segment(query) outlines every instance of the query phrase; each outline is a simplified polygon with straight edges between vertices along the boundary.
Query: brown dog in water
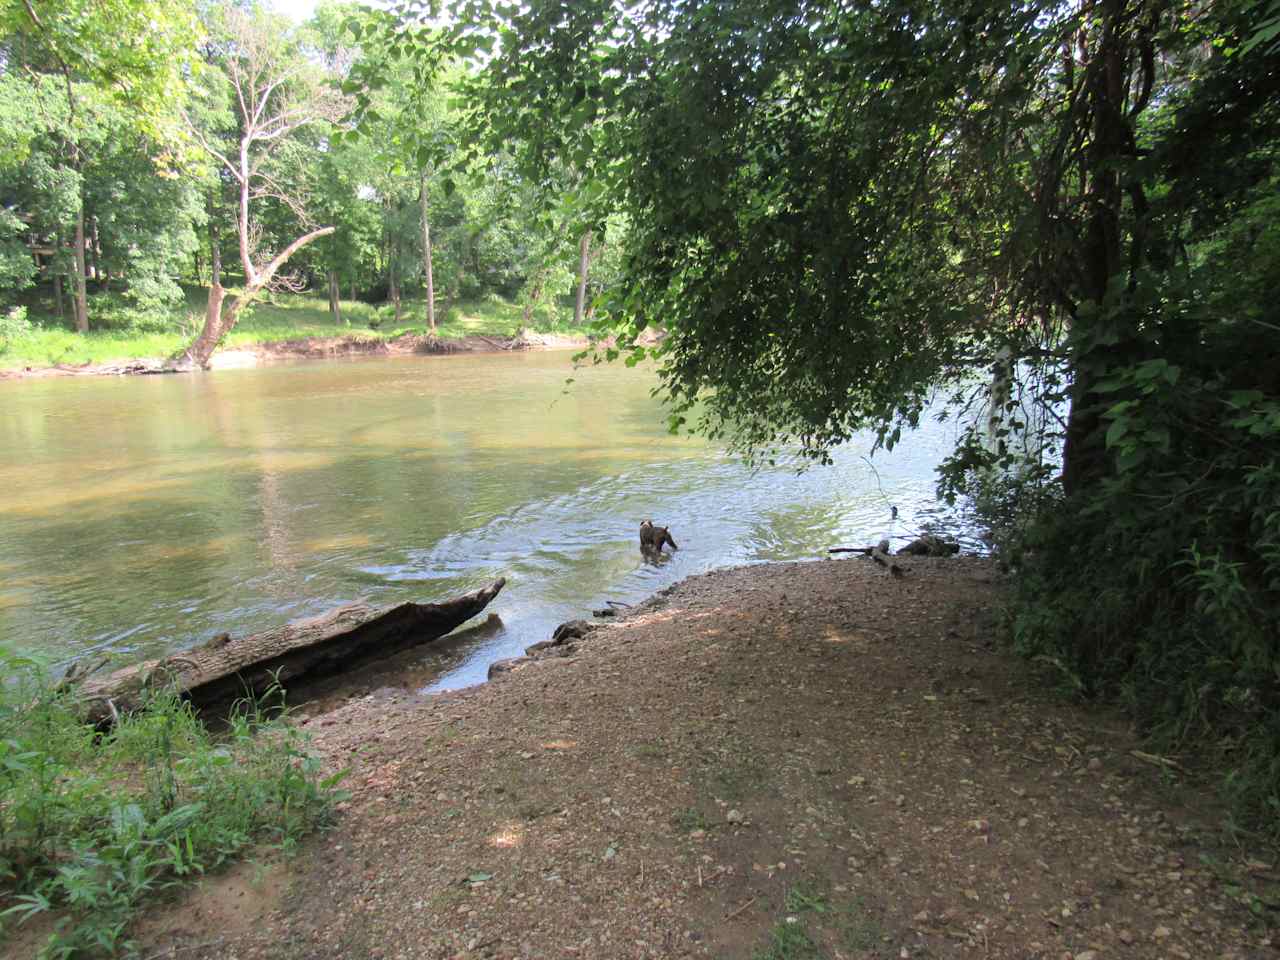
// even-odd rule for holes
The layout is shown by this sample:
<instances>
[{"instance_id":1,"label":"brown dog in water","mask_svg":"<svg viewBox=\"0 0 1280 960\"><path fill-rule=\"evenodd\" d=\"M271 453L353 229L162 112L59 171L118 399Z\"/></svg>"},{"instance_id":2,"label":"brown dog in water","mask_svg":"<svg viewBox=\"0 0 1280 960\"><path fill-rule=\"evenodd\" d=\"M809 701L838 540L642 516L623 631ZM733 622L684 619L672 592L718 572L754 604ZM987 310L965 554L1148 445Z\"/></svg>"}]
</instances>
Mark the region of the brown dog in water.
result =
<instances>
[{"instance_id":1,"label":"brown dog in water","mask_svg":"<svg viewBox=\"0 0 1280 960\"><path fill-rule=\"evenodd\" d=\"M679 548L671 536L667 527L657 527L648 519L641 522L639 534L642 551L651 551L657 553L661 553L663 546L669 544L673 551Z\"/></svg>"}]
</instances>

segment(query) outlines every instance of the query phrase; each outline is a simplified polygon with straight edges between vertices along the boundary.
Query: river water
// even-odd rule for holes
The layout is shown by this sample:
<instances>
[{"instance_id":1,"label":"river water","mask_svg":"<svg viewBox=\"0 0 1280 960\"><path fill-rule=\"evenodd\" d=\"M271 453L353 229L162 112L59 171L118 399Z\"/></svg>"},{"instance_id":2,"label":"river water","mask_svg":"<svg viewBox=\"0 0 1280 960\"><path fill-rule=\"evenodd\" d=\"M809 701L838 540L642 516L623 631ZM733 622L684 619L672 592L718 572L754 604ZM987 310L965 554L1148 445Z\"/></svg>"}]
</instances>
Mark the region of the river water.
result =
<instances>
[{"instance_id":1,"label":"river water","mask_svg":"<svg viewBox=\"0 0 1280 960\"><path fill-rule=\"evenodd\" d=\"M955 440L954 423L930 423L869 463L870 437L839 450L831 467L750 469L701 440L667 435L651 371L611 366L572 371L569 353L560 351L304 363L169 377L72 378L0 383L0 644L60 663L92 651L116 653L122 662L181 650L221 632L248 634L361 597L380 603L439 600L505 575L509 585L491 606L504 625L439 655L422 648L432 690L483 681L488 663L548 637L554 626L612 600L634 602L686 576L726 565L823 557L827 547L908 537L926 523L952 520L933 503L933 469ZM638 549L637 524L647 516L670 526L680 549L664 564L645 563Z\"/></svg>"}]
</instances>

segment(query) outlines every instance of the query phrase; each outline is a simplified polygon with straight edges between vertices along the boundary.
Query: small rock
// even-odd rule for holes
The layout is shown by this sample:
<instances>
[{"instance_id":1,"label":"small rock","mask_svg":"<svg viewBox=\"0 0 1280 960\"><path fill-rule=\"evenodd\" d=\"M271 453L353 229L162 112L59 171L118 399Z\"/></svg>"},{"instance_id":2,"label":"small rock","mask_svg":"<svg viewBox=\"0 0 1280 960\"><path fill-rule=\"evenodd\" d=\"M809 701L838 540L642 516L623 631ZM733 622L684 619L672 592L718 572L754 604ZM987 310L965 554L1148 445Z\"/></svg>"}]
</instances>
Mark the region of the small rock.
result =
<instances>
[{"instance_id":1,"label":"small rock","mask_svg":"<svg viewBox=\"0 0 1280 960\"><path fill-rule=\"evenodd\" d=\"M730 809L726 815L727 822L732 823L741 823L744 819L743 815L738 809Z\"/></svg>"},{"instance_id":2,"label":"small rock","mask_svg":"<svg viewBox=\"0 0 1280 960\"><path fill-rule=\"evenodd\" d=\"M1087 764L1087 768L1091 771L1097 771L1101 769L1103 765L1101 760L1097 757L1091 757Z\"/></svg>"},{"instance_id":3,"label":"small rock","mask_svg":"<svg viewBox=\"0 0 1280 960\"><path fill-rule=\"evenodd\" d=\"M1118 937L1121 942L1126 945L1131 945L1134 940L1134 936L1130 930L1123 929L1118 932Z\"/></svg>"},{"instance_id":4,"label":"small rock","mask_svg":"<svg viewBox=\"0 0 1280 960\"><path fill-rule=\"evenodd\" d=\"M1094 950L1086 950L1075 954L1073 960L1097 960L1098 956L1098 952Z\"/></svg>"},{"instance_id":5,"label":"small rock","mask_svg":"<svg viewBox=\"0 0 1280 960\"><path fill-rule=\"evenodd\" d=\"M1162 926L1157 926L1153 932L1153 938L1159 941L1166 939L1173 933L1168 927L1161 925Z\"/></svg>"}]
</instances>

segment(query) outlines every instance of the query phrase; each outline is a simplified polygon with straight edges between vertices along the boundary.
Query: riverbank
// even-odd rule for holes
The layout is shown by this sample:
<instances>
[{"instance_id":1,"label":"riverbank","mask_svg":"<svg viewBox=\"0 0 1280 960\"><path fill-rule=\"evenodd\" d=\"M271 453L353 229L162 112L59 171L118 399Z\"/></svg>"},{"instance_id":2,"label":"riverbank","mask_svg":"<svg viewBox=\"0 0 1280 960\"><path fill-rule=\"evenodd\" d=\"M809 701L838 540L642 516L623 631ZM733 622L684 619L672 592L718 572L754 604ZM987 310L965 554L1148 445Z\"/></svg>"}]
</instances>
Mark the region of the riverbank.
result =
<instances>
[{"instance_id":1,"label":"riverbank","mask_svg":"<svg viewBox=\"0 0 1280 960\"><path fill-rule=\"evenodd\" d=\"M238 369L278 362L304 360L491 352L539 349L568 349L586 347L589 342L586 337L529 331L522 331L515 336L470 335L450 338L407 332L391 339L373 338L359 335L319 336L258 343L234 349L218 350L211 359L210 369ZM163 358L144 358L102 364L60 365L0 371L0 379L38 378L76 376L155 375L184 372Z\"/></svg>"},{"instance_id":2,"label":"riverbank","mask_svg":"<svg viewBox=\"0 0 1280 960\"><path fill-rule=\"evenodd\" d=\"M140 931L145 955L220 958L729 958L980 957L1003 958L1217 957L1247 960L1276 955L1266 923L1275 867L1220 843L1220 811L1205 788L1182 783L1180 768L1152 762L1122 720L1055 700L1028 665L994 648L1001 589L993 564L981 559L913 560L900 580L859 559L737 568L687 579L589 635L561 657L546 657L489 684L434 698L386 686L306 722L332 768L348 768L352 795L334 832L304 843L296 859L233 869L151 916Z\"/></svg>"},{"instance_id":3,"label":"riverbank","mask_svg":"<svg viewBox=\"0 0 1280 960\"><path fill-rule=\"evenodd\" d=\"M397 322L389 307L343 301L344 324L335 324L325 300L300 293L254 304L213 358L214 367L240 367L275 361L296 359L490 351L586 345L584 331L572 329L568 316L544 304L529 317L522 306L495 296L455 305L442 317L434 336L428 333L420 318L420 303L405 301L404 322ZM192 288L184 313L167 319L143 318L141 325L104 323L84 335L68 330L52 317L42 317L24 338L0 344L0 379L59 376L142 374L171 372L169 358L179 355L193 339L204 314L204 291Z\"/></svg>"}]
</instances>

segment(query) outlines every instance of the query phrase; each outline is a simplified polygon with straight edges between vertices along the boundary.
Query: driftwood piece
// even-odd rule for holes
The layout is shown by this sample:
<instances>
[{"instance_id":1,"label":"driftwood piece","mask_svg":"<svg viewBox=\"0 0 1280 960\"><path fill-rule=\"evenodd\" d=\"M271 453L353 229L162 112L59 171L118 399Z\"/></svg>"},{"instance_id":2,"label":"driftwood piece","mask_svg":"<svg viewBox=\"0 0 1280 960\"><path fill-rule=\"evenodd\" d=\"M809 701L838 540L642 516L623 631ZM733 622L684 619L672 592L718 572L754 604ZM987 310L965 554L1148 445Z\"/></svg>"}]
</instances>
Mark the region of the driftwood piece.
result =
<instances>
[{"instance_id":1,"label":"driftwood piece","mask_svg":"<svg viewBox=\"0 0 1280 960\"><path fill-rule=\"evenodd\" d=\"M346 670L443 636L484 609L506 584L502 577L486 587L440 603L405 603L389 608L376 608L361 602L346 604L326 613L235 640L224 633L200 646L163 659L143 662L80 685L80 695L92 723L104 724L118 713L139 707L150 690L172 686L199 707L207 708L225 705L249 693L262 694L277 680L284 685L303 678L309 679Z\"/></svg>"},{"instance_id":2,"label":"driftwood piece","mask_svg":"<svg viewBox=\"0 0 1280 960\"><path fill-rule=\"evenodd\" d=\"M933 534L924 534L901 548L897 551L898 555L911 555L935 557L948 557L954 555L960 551L960 543L945 540Z\"/></svg>"},{"instance_id":3,"label":"driftwood piece","mask_svg":"<svg viewBox=\"0 0 1280 960\"><path fill-rule=\"evenodd\" d=\"M885 567L892 576L901 578L908 569L899 565L888 553L882 544L871 550L870 555L871 559L879 565Z\"/></svg>"}]
</instances>

